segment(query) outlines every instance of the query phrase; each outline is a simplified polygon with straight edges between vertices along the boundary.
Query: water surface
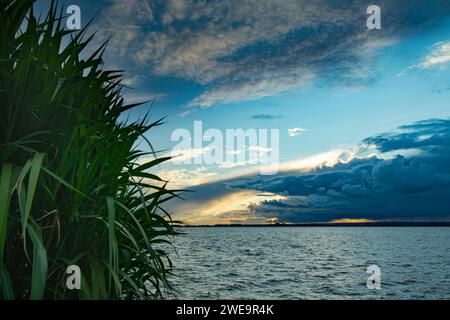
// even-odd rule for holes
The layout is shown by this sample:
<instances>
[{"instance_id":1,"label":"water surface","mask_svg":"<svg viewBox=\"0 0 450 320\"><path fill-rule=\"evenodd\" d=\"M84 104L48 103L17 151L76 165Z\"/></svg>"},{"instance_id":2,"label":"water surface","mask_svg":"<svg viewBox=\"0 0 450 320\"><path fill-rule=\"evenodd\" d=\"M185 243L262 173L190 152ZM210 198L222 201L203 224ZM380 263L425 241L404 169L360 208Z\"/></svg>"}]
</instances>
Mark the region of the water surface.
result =
<instances>
[{"instance_id":1,"label":"water surface","mask_svg":"<svg viewBox=\"0 0 450 320\"><path fill-rule=\"evenodd\" d=\"M208 228L182 228L187 234L176 239L177 254L174 259L176 277L172 279L179 292L176 298L191 299L450 299L450 228L441 227L238 227ZM369 290L366 285L367 277L366 268L374 264L381 268L381 290Z\"/></svg>"}]
</instances>

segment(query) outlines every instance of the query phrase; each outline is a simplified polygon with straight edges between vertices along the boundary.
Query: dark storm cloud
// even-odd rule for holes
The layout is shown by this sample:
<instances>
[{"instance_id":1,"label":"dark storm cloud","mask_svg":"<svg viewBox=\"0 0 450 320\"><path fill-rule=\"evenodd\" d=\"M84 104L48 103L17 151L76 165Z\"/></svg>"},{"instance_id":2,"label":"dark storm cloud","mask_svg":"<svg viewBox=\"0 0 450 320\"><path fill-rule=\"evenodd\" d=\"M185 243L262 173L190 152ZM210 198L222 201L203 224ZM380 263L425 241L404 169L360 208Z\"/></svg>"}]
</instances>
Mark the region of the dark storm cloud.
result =
<instances>
[{"instance_id":1,"label":"dark storm cloud","mask_svg":"<svg viewBox=\"0 0 450 320\"><path fill-rule=\"evenodd\" d=\"M280 173L275 176L248 176L214 184L197 187L197 201L209 197L208 190L221 190L226 193L232 190L251 190L283 196L283 200L274 200L255 203L249 206L247 216L254 217L278 218L280 222L326 221L345 218L365 218L379 220L450 220L450 119L436 119L419 122L401 127L395 131L366 139L364 143L383 151L378 157L356 158L347 163L339 163L332 167L326 167L307 173ZM395 152L407 154L407 151L413 151L408 157ZM394 156L384 158L387 151Z\"/></svg>"},{"instance_id":2,"label":"dark storm cloud","mask_svg":"<svg viewBox=\"0 0 450 320\"><path fill-rule=\"evenodd\" d=\"M407 157L400 155L385 160L377 158L356 159L346 164L341 164L304 175L285 175L274 178L255 181L250 179L233 184L235 187L252 189L286 195L287 200L266 202L251 208L254 213L276 217L283 221L326 221L331 219L348 218L394 219L450 219L450 120L427 120L399 128L398 132L385 134L366 139L365 142L374 145L382 152L404 151L413 149L417 151L416 155Z\"/></svg>"},{"instance_id":3,"label":"dark storm cloud","mask_svg":"<svg viewBox=\"0 0 450 320\"><path fill-rule=\"evenodd\" d=\"M373 144L382 152L404 149L420 148L421 149L446 148L450 146L450 125L448 120L435 119L418 122L410 125L405 125L400 127L401 132L394 132L390 134L384 134L366 139L364 142L368 144Z\"/></svg>"},{"instance_id":4,"label":"dark storm cloud","mask_svg":"<svg viewBox=\"0 0 450 320\"><path fill-rule=\"evenodd\" d=\"M272 95L306 84L323 82L353 86L367 85L373 82L378 73L375 65L378 50L396 43L426 28L431 28L450 13L450 1L377 0L382 11L382 29L369 31L366 27L366 8L373 3L356 0L332 1L289 0L209 1L162 1L116 0L102 13L101 30L115 34L111 44L114 58L138 66L140 70L147 70L150 75L176 77L193 81L203 86L206 90L191 102L192 106L209 107L217 103L231 103L246 100L253 100Z\"/></svg>"}]
</instances>

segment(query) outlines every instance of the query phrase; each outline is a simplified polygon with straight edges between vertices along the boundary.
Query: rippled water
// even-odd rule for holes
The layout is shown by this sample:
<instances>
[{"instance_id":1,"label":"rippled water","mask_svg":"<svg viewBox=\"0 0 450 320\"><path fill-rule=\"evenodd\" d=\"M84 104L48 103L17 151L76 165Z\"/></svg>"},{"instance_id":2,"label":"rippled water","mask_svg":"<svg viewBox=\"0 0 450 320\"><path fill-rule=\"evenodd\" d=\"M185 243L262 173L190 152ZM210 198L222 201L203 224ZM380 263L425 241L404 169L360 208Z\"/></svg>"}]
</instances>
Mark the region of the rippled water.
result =
<instances>
[{"instance_id":1,"label":"rippled water","mask_svg":"<svg viewBox=\"0 0 450 320\"><path fill-rule=\"evenodd\" d=\"M450 228L364 227L257 227L234 227L230 228L187 228L182 230L188 234L177 238L176 243L178 254L174 259L176 277L172 279L179 293L175 298L190 299L443 299L450 299ZM366 285L367 277L366 268L374 263L381 268L381 290L369 290Z\"/></svg>"}]
</instances>

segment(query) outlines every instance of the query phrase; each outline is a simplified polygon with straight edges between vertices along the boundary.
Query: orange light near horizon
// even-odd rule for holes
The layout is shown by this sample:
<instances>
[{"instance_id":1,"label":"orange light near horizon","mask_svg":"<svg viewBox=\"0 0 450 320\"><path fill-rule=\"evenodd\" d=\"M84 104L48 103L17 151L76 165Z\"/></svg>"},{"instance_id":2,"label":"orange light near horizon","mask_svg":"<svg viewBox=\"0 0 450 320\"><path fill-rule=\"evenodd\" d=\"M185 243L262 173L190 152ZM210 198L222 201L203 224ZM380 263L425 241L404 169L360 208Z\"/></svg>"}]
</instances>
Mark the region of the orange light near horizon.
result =
<instances>
[{"instance_id":1,"label":"orange light near horizon","mask_svg":"<svg viewBox=\"0 0 450 320\"><path fill-rule=\"evenodd\" d=\"M344 219L339 219L333 220L330 222L331 224L348 223L372 223L377 221L373 220L372 220L364 218L357 219L347 218L342 218Z\"/></svg>"}]
</instances>

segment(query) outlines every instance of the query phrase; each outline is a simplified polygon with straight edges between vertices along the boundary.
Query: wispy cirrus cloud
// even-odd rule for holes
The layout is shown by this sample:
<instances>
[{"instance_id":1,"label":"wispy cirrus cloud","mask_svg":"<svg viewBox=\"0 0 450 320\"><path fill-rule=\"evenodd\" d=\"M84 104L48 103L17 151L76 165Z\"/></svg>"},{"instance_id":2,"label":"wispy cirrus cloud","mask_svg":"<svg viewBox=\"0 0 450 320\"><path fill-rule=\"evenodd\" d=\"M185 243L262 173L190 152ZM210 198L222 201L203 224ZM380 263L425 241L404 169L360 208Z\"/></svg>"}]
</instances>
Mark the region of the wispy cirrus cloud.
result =
<instances>
[{"instance_id":1,"label":"wispy cirrus cloud","mask_svg":"<svg viewBox=\"0 0 450 320\"><path fill-rule=\"evenodd\" d=\"M445 41L443 42L439 42L433 45L431 52L427 55L418 63L409 67L400 73L399 76L401 76L405 74L409 71L416 69L429 69L438 67L442 67L450 62L450 41Z\"/></svg>"},{"instance_id":2,"label":"wispy cirrus cloud","mask_svg":"<svg viewBox=\"0 0 450 320\"><path fill-rule=\"evenodd\" d=\"M106 33L114 34L111 46L113 57L147 72L148 76L173 77L192 81L203 87L203 92L189 102L190 106L207 108L217 104L226 104L249 100L256 100L323 81L338 85L359 86L372 83L377 75L376 53L381 49L394 44L426 25L430 25L450 13L450 3L443 1L424 2L403 0L395 1L380 0L378 4L387 15L383 15L382 31L368 31L365 25L367 4L354 0L339 1L257 0L228 2L224 1L182 1L172 0L164 2L146 0L142 1L132 0L121 1L115 0L104 12L100 24Z\"/></svg>"},{"instance_id":3,"label":"wispy cirrus cloud","mask_svg":"<svg viewBox=\"0 0 450 320\"><path fill-rule=\"evenodd\" d=\"M418 68L426 69L441 65L450 62L450 41L442 42L436 43L433 47L432 51L418 64L415 66Z\"/></svg>"},{"instance_id":4,"label":"wispy cirrus cloud","mask_svg":"<svg viewBox=\"0 0 450 320\"><path fill-rule=\"evenodd\" d=\"M97 30L98 36L94 38L99 44L106 39L110 39L108 44L111 54L109 56L113 63L122 62L121 60L127 59L127 55L139 48L139 43L145 35L144 26L156 22L150 1L132 0L112 0L111 2L101 5L100 18L96 23L93 29Z\"/></svg>"},{"instance_id":5,"label":"wispy cirrus cloud","mask_svg":"<svg viewBox=\"0 0 450 320\"><path fill-rule=\"evenodd\" d=\"M292 74L278 75L272 74L265 78L256 77L246 82L241 82L239 86L234 83L229 83L212 88L208 90L192 101L188 104L192 107L199 106L203 108L208 108L216 104L227 104L245 101L251 101L279 94L300 86L305 86L312 83L314 75L308 72L298 73L300 72L296 72Z\"/></svg>"}]
</instances>

